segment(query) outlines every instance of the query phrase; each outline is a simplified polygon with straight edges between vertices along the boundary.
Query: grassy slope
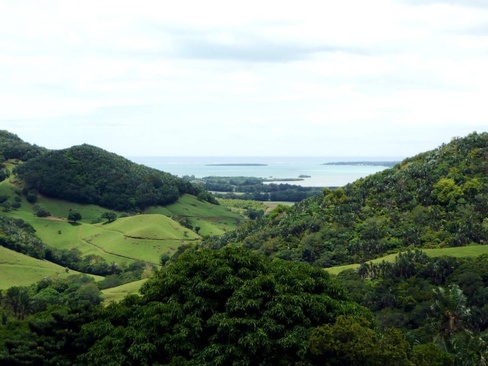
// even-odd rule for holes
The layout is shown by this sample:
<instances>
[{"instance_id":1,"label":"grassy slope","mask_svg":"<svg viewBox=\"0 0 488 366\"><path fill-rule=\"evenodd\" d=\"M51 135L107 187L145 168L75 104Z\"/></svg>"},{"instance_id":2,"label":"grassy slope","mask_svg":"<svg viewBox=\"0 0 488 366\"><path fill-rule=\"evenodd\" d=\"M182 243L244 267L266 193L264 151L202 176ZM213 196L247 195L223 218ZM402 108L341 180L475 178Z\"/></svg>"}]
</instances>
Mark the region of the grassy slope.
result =
<instances>
[{"instance_id":1,"label":"grassy slope","mask_svg":"<svg viewBox=\"0 0 488 366\"><path fill-rule=\"evenodd\" d=\"M199 201L196 197L189 195L184 195L178 202L164 207L154 207L146 209L144 213L149 214L162 214L176 219L181 218L188 218L193 227L200 226L199 234L205 236L220 235L227 231L234 230L242 221L242 216L232 212L222 206L212 205L206 202Z\"/></svg>"},{"instance_id":2,"label":"grassy slope","mask_svg":"<svg viewBox=\"0 0 488 366\"><path fill-rule=\"evenodd\" d=\"M68 274L63 267L59 266L50 262L36 259L2 247L0 247L0 289L5 289L12 286L26 286L38 281L47 276L56 277L66 277L70 275L80 273L70 270ZM99 280L103 277L93 276L95 279Z\"/></svg>"},{"instance_id":3,"label":"grassy slope","mask_svg":"<svg viewBox=\"0 0 488 366\"><path fill-rule=\"evenodd\" d=\"M94 254L101 256L108 262L123 263L130 263L136 260L142 260L155 264L159 264L159 259L162 254L172 255L182 243L198 240L201 235L217 235L235 228L242 219L239 215L219 206L200 201L195 196L185 195L176 203L166 207L154 207L147 210L145 214L117 219L114 223L104 224L91 224L108 210L94 205L82 205L40 196L38 202L54 216L47 218L40 218L35 216L33 212L33 205L27 202L25 198L21 196L21 205L19 209L6 212L0 214L21 219L31 224L36 230L36 234L49 246L66 249L77 248L85 255ZM20 189L15 185L12 177L8 180L0 183L0 195L7 195L11 203L17 195L15 191ZM179 218L188 217L193 226L200 226L199 235L191 230L182 226L170 217ZM80 223L73 225L67 222L66 218L70 209L80 212L83 218ZM19 272L18 277L23 277Z\"/></svg>"},{"instance_id":4,"label":"grassy slope","mask_svg":"<svg viewBox=\"0 0 488 366\"><path fill-rule=\"evenodd\" d=\"M104 290L102 292L104 299L104 304L108 304L113 301L120 301L126 296L130 294L134 294L138 293L140 288L146 281L146 279L133 282L112 288Z\"/></svg>"},{"instance_id":5,"label":"grassy slope","mask_svg":"<svg viewBox=\"0 0 488 366\"><path fill-rule=\"evenodd\" d=\"M459 247L455 247L435 249L422 249L428 256L433 257L447 256L460 258L465 257L474 257L479 256L484 254L488 254L488 245L470 245L472 246ZM348 265L338 266L324 269L332 274L336 275L341 272L348 269L355 269L359 267L359 264L352 264ZM389 262L393 262L398 254L391 254L386 256L372 260L371 262L376 263L380 263L383 261Z\"/></svg>"}]
</instances>

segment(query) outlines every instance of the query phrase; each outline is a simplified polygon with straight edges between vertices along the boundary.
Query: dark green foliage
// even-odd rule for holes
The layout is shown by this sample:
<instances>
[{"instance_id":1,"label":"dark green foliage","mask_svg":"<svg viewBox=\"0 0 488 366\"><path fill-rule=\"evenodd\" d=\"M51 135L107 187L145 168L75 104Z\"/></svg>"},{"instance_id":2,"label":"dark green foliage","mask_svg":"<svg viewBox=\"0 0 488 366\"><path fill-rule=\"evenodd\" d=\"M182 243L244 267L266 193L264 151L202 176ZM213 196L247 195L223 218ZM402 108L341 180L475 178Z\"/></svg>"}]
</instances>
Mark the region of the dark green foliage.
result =
<instances>
[{"instance_id":1,"label":"dark green foliage","mask_svg":"<svg viewBox=\"0 0 488 366\"><path fill-rule=\"evenodd\" d=\"M82 217L80 213L76 211L70 210L67 217L68 221L75 223L78 221L79 221L83 218Z\"/></svg>"},{"instance_id":2,"label":"dark green foliage","mask_svg":"<svg viewBox=\"0 0 488 366\"><path fill-rule=\"evenodd\" d=\"M315 187L304 187L292 184L277 184L275 183L265 184L266 180L262 178L252 177L220 177L212 176L202 178L205 184L205 190L220 192L215 195L220 198L225 198L264 201L274 201L297 202L312 196L321 195L323 188Z\"/></svg>"},{"instance_id":3,"label":"dark green foliage","mask_svg":"<svg viewBox=\"0 0 488 366\"><path fill-rule=\"evenodd\" d=\"M310 338L310 353L313 360L313 364L322 365L345 365L370 366L379 365L410 365L408 358L408 354L410 350L410 346L402 333L394 329L388 329L382 334L376 331L371 328L372 324L365 319L342 316L341 314L336 320L335 324L328 324L314 329Z\"/></svg>"},{"instance_id":4,"label":"dark green foliage","mask_svg":"<svg viewBox=\"0 0 488 366\"><path fill-rule=\"evenodd\" d=\"M263 257L241 248L227 247L218 251L207 250L185 251L179 258L156 273L141 290L142 298L134 302L130 297L120 304L109 306L103 317L85 328L87 338L94 342L82 358L85 364L108 364L113 360L122 365L137 364L168 364L177 360L193 365L212 364L256 365L288 365L299 361L305 356L308 338L312 329L317 326L332 322L341 314L369 316L366 310L347 300L344 293L327 274L320 270L279 260L270 261Z\"/></svg>"},{"instance_id":5,"label":"dark green foliage","mask_svg":"<svg viewBox=\"0 0 488 366\"><path fill-rule=\"evenodd\" d=\"M0 156L3 160L16 159L24 161L28 160L32 158L40 155L46 151L46 149L27 143L23 141L16 135L8 132L4 130L0 130ZM4 162L0 159L0 165ZM1 172L0 175L1 178Z\"/></svg>"},{"instance_id":6,"label":"dark green foliage","mask_svg":"<svg viewBox=\"0 0 488 366\"><path fill-rule=\"evenodd\" d=\"M46 208L41 205L37 204L35 204L33 208L36 216L41 217L46 217L51 216L51 214Z\"/></svg>"},{"instance_id":7,"label":"dark green foliage","mask_svg":"<svg viewBox=\"0 0 488 366\"><path fill-rule=\"evenodd\" d=\"M101 216L103 219L107 220L107 224L108 223L115 221L117 219L117 215L116 213L107 211L108 212L104 212Z\"/></svg>"},{"instance_id":8,"label":"dark green foliage","mask_svg":"<svg viewBox=\"0 0 488 366\"><path fill-rule=\"evenodd\" d=\"M24 180L28 187L48 196L63 199L73 202L95 204L116 210L130 210L141 209L154 205L164 205L175 202L182 194L187 193L195 195L202 193L202 189L173 175L137 164L117 155L93 146L83 145L62 150L50 151L17 167L14 171L18 176ZM204 192L201 199L211 200L212 196Z\"/></svg>"},{"instance_id":9,"label":"dark green foliage","mask_svg":"<svg viewBox=\"0 0 488 366\"><path fill-rule=\"evenodd\" d=\"M436 149L405 160L396 166L337 189L325 189L322 197L312 197L296 204L290 209L277 210L264 218L250 222L219 238L211 238L205 243L212 247L221 247L229 243L241 243L245 246L271 256L307 262L323 268L341 264L358 263L407 248L433 248L451 246L463 246L475 243L480 244L488 242L488 133L474 133L464 138L459 138Z\"/></svg>"},{"instance_id":10,"label":"dark green foliage","mask_svg":"<svg viewBox=\"0 0 488 366\"><path fill-rule=\"evenodd\" d=\"M82 325L93 320L96 315L93 307L101 302L101 293L91 277L76 275L63 280L47 278L29 287L14 287L5 291L1 299L0 304L6 318L4 324L0 325L0 364L5 365L72 365L76 356L83 351L83 346L79 341L79 333Z\"/></svg>"},{"instance_id":11,"label":"dark green foliage","mask_svg":"<svg viewBox=\"0 0 488 366\"><path fill-rule=\"evenodd\" d=\"M446 257L430 258L419 251L402 253L393 263L365 264L356 271L345 272L338 276L338 280L355 295L354 299L374 312L380 328L394 327L405 331L410 342L415 345L412 359L422 365L432 364L447 365L481 365L488 353L488 309L486 305L488 298L488 256L484 255L477 258L458 259Z\"/></svg>"},{"instance_id":12,"label":"dark green foliage","mask_svg":"<svg viewBox=\"0 0 488 366\"><path fill-rule=\"evenodd\" d=\"M38 192L37 191L32 189L28 190L26 188L26 198L29 203L33 204L37 202L38 194Z\"/></svg>"},{"instance_id":13,"label":"dark green foliage","mask_svg":"<svg viewBox=\"0 0 488 366\"><path fill-rule=\"evenodd\" d=\"M4 169L0 169L0 183L1 182L3 181L10 176L10 173L8 169ZM2 164L0 162L0 168L1 168Z\"/></svg>"},{"instance_id":14,"label":"dark green foliage","mask_svg":"<svg viewBox=\"0 0 488 366\"><path fill-rule=\"evenodd\" d=\"M14 219L0 216L0 245L12 250L40 259L44 258L46 254L46 249L44 244L35 234L34 228L29 224L19 219Z\"/></svg>"}]
</instances>

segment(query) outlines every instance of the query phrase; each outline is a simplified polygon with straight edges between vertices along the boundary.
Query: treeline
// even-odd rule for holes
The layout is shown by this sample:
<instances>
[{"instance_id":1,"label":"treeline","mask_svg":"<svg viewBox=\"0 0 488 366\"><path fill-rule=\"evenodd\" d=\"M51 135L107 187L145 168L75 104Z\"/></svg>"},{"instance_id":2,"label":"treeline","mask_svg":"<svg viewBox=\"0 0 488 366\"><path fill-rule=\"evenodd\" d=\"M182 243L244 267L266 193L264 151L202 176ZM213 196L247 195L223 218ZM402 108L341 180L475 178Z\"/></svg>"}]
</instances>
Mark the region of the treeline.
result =
<instances>
[{"instance_id":1,"label":"treeline","mask_svg":"<svg viewBox=\"0 0 488 366\"><path fill-rule=\"evenodd\" d=\"M7 160L11 159L15 159L23 161L26 161L38 156L47 151L46 149L35 145L32 145L22 140L16 135L4 130L0 130L0 166Z\"/></svg>"},{"instance_id":2,"label":"treeline","mask_svg":"<svg viewBox=\"0 0 488 366\"><path fill-rule=\"evenodd\" d=\"M215 192L214 195L219 198L224 198L261 201L273 201L298 202L306 198L317 195L321 195L323 188L315 187L304 187L292 184L276 183L265 183L266 179L254 177L222 177L212 176L202 178L205 190Z\"/></svg>"},{"instance_id":3,"label":"treeline","mask_svg":"<svg viewBox=\"0 0 488 366\"><path fill-rule=\"evenodd\" d=\"M49 151L18 166L14 169L14 173L26 183L27 188L48 196L79 203L88 204L93 204L120 211L138 211L150 206L161 205L166 205L177 201L180 196L186 193L197 196L212 203L216 203L215 199L202 188L168 173L137 164L117 155L87 144L62 150Z\"/></svg>"},{"instance_id":4,"label":"treeline","mask_svg":"<svg viewBox=\"0 0 488 366\"><path fill-rule=\"evenodd\" d=\"M484 255L476 258L430 257L420 250L399 253L394 262L364 263L356 270L349 270L341 273L337 278L350 292L356 302L369 308L374 314L380 329L392 328L401 329L410 343L422 345L424 349L436 347L446 353L446 359L442 365L483 365L488 354L488 267L488 256ZM436 364L433 359L429 364Z\"/></svg>"},{"instance_id":5,"label":"treeline","mask_svg":"<svg viewBox=\"0 0 488 366\"><path fill-rule=\"evenodd\" d=\"M474 133L464 138L458 138L436 149L405 160L394 168L385 170L334 190L324 188L322 196L309 198L291 207L281 207L261 219L244 224L235 231L216 238L209 238L205 243L214 248L222 247L229 243L240 243L246 247L267 255L295 261L304 261L324 268L341 264L358 263L406 248L433 248L463 246L475 243L480 244L488 242L488 137L488 133L479 134Z\"/></svg>"}]
</instances>

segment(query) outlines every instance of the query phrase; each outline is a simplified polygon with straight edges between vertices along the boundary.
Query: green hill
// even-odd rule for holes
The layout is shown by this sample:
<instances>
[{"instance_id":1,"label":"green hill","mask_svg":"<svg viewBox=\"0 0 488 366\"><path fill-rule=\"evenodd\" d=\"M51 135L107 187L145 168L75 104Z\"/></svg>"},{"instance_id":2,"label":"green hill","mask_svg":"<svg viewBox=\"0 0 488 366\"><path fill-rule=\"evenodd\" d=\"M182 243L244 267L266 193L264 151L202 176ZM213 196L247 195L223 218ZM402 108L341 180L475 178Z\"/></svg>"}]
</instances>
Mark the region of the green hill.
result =
<instances>
[{"instance_id":1,"label":"green hill","mask_svg":"<svg viewBox=\"0 0 488 366\"><path fill-rule=\"evenodd\" d=\"M121 157L92 146L84 145L63 150L51 151L28 144L15 135L0 130L0 151L2 155L0 162L0 225L0 245L15 250L20 253L55 263L71 270L106 275L127 271L142 271L141 261L150 266L159 266L161 256L171 256L182 245L195 243L203 235L216 235L236 228L243 217L214 203L213 197L201 188L169 174L135 164ZM78 212L82 218L76 223L70 223L67 219L71 211ZM107 207L115 207L111 212L117 220L108 223L103 217L108 212Z\"/></svg>"},{"instance_id":2,"label":"green hill","mask_svg":"<svg viewBox=\"0 0 488 366\"><path fill-rule=\"evenodd\" d=\"M39 155L43 153L47 150L38 146L30 144L25 142L16 135L4 130L0 130L0 165L6 160L12 159L16 159L26 161Z\"/></svg>"},{"instance_id":3,"label":"green hill","mask_svg":"<svg viewBox=\"0 0 488 366\"><path fill-rule=\"evenodd\" d=\"M114 301L116 302L121 300L128 295L133 294L137 294L144 283L146 283L147 279L141 279L143 280L136 281L119 286L107 289L102 291L103 296L105 305L110 303Z\"/></svg>"},{"instance_id":4,"label":"green hill","mask_svg":"<svg viewBox=\"0 0 488 366\"><path fill-rule=\"evenodd\" d=\"M168 173L134 163L122 157L99 148L87 144L66 149L49 151L18 166L14 169L14 173L25 182L27 189L35 190L47 196L84 204L94 204L104 207L121 211L138 211L149 206L164 205L176 202L180 196L186 193L196 195L200 194L206 198L211 199L210 195L205 193L201 188Z\"/></svg>"},{"instance_id":5,"label":"green hill","mask_svg":"<svg viewBox=\"0 0 488 366\"><path fill-rule=\"evenodd\" d=\"M323 196L307 199L291 207L280 207L261 220L243 225L234 232L207 240L206 244L216 248L231 243L237 243L270 256L311 263L317 266L326 267L362 262L410 248L435 248L454 247L486 243L488 239L488 133L474 133L464 138L456 138L434 150L426 152L405 160L396 166L334 190L325 189Z\"/></svg>"}]
</instances>

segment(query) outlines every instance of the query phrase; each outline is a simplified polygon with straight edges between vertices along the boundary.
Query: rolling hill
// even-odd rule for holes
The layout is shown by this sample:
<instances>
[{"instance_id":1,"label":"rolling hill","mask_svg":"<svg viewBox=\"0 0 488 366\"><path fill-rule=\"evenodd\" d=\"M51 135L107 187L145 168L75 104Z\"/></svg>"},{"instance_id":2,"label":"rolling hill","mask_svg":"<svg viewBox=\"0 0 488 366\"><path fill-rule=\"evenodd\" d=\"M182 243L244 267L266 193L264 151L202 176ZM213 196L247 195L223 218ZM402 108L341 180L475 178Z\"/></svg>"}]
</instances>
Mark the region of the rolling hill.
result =
<instances>
[{"instance_id":1,"label":"rolling hill","mask_svg":"<svg viewBox=\"0 0 488 366\"><path fill-rule=\"evenodd\" d=\"M47 264L72 270L107 275L117 268L116 272L124 271L142 261L151 266L159 266L161 256L171 256L181 245L194 243L204 236L217 235L234 229L244 218L240 215L213 203L213 197L201 188L172 175L139 165L95 147L84 145L62 150L52 151L28 144L16 136L0 130L0 151L3 155L0 163L5 173L0 181L0 218L13 219L26 229L22 234L25 240L17 243L18 232L5 233L5 244L24 254L35 256ZM0 273L13 273L5 284L16 285L25 284L23 269L17 265L18 276L14 275L16 271L10 264L0 263ZM80 213L81 219L77 223L68 222L67 218L71 210ZM108 223L102 216L108 212L115 214L116 220ZM118 203L110 202L110 195L117 196ZM95 196L86 197L85 192L92 192ZM32 282L37 281L39 276L32 276Z\"/></svg>"}]
</instances>

